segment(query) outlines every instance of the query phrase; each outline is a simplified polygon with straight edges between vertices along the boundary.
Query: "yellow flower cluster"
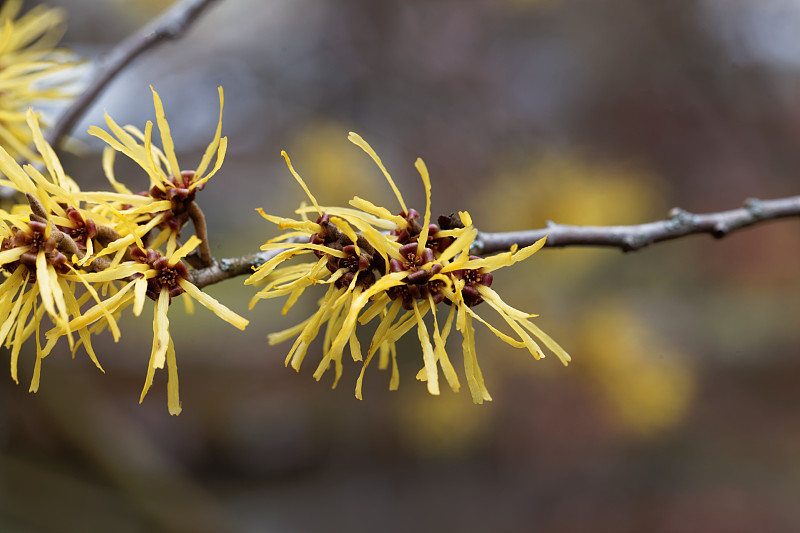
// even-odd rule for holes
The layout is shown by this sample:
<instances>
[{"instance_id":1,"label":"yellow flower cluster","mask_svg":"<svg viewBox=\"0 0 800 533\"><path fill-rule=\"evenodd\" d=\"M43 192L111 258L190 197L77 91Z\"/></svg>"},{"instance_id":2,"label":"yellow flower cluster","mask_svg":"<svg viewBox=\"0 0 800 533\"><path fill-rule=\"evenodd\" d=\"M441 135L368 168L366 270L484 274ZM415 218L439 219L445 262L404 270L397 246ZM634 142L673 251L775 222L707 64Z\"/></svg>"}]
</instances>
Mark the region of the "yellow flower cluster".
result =
<instances>
[{"instance_id":1,"label":"yellow flower cluster","mask_svg":"<svg viewBox=\"0 0 800 533\"><path fill-rule=\"evenodd\" d=\"M354 392L361 400L364 372L376 353L382 370L392 366L390 390L399 386L396 342L415 327L422 348L423 366L416 378L426 382L430 394L439 394L439 367L451 390L458 391L461 385L444 346L453 327L461 333L465 376L475 404L490 400L477 360L474 337L474 320L487 326L498 338L515 347L528 349L537 360L544 356L537 339L567 364L571 357L529 319L535 317L507 305L491 287L494 271L526 259L543 246L545 238L528 247L482 259L468 253L478 233L467 211L431 222L431 186L427 168L420 158L415 164L426 190L426 207L420 222L420 213L407 207L393 180L374 150L356 133L348 137L376 162L395 194L402 210L397 215L364 199L355 196L348 207L321 206L283 153L290 171L313 204L296 209L299 219L279 218L260 211L263 217L289 232L262 245L262 250L278 253L259 267L245 283L262 287L251 302L251 307L260 299L288 296L283 311L284 315L309 286L328 285L317 311L302 323L268 337L272 344L296 337L285 361L298 371L310 345L324 326L323 357L313 375L318 381L333 364L335 371L334 388L342 374L342 355L347 347L353 360L363 362ZM513 338L488 323L473 308L485 301L515 333ZM357 324L367 324L375 319L378 323L365 356L356 333ZM294 265L280 266L295 256L312 256L315 260ZM430 313L432 328L423 320ZM447 305L437 316L438 304ZM308 218L309 213L318 216L314 222Z\"/></svg>"},{"instance_id":2,"label":"yellow flower cluster","mask_svg":"<svg viewBox=\"0 0 800 533\"><path fill-rule=\"evenodd\" d=\"M8 211L0 210L0 266L5 277L0 294L0 342L11 348L11 375L17 381L17 363L22 343L34 336L37 356L31 391L38 390L42 362L60 338L66 337L73 352L82 344L92 360L102 369L91 343L91 335L109 329L116 341L121 337L117 322L122 310L132 305L134 314L139 316L148 297L154 301L154 340L141 402L152 383L155 370L169 366L168 403L170 414L180 413L174 345L169 332L168 308L172 298L181 295L189 304L194 299L237 328L244 329L248 322L194 286L190 271L183 261L202 241L194 235L181 244L180 229L194 214L194 195L221 166L227 142L221 134L222 91L220 87L220 120L214 137L196 170L181 172L159 95L152 91L163 151L152 144L153 123L148 122L143 132L132 126L120 127L107 115L106 120L110 132L94 127L90 132L108 143L103 162L106 175L117 192L84 192L66 175L55 153L42 136L36 115L29 109L25 118L37 150L47 169L44 174L28 163L21 167L7 150L0 146L0 183L25 195L28 203L18 204ZM150 192L134 194L115 179L113 169L114 149L136 161L150 178ZM43 334L46 342L43 347L40 326L45 315L54 326ZM213 168L207 171L216 156Z\"/></svg>"},{"instance_id":3,"label":"yellow flower cluster","mask_svg":"<svg viewBox=\"0 0 800 533\"><path fill-rule=\"evenodd\" d=\"M168 368L168 412L180 414L175 347L169 329L168 310L173 298L181 297L190 313L194 300L240 330L249 322L200 290L193 282L192 268L217 268L208 246L204 217L194 199L223 165L228 139L222 136L223 90L219 87L219 119L215 134L196 168L189 170L180 167L161 99L153 89L157 131L149 120L143 129L119 125L106 114L107 130L94 126L88 132L106 143L102 165L113 192L84 192L64 171L56 153L42 135L38 115L28 107L39 100L64 96L56 84L47 85L47 78L70 64L67 53L54 48L61 34L61 12L37 7L20 17L21 0L7 0L0 9L0 183L26 199L0 212L0 341L11 350L11 377L18 382L18 362L23 344L33 337L37 355L30 390L38 390L43 360L65 336L73 355L81 346L102 371L91 336L108 329L116 342L121 336L118 320L126 307L139 317L148 298L154 302L152 349L140 403L152 385L156 369ZM309 348L323 329L322 358L314 374L318 381L330 367L334 367L334 388L342 376L344 350L363 365L354 390L360 400L365 370L377 354L379 369L391 367L390 390L399 386L397 341L414 328L422 349L422 367L417 376L433 395L440 393L440 371L452 391L462 386L445 347L453 328L461 333L465 378L475 403L491 400L476 355L474 323L479 321L510 346L526 349L537 359L545 356L539 342L568 364L570 356L530 320L533 316L507 305L492 288L493 272L526 259L542 247L545 241L483 259L469 254L478 234L467 211L431 220L431 182L422 159L415 162L425 188L426 204L423 214L409 208L374 149L353 132L348 138L374 160L398 199L399 214L355 196L348 207L321 206L284 153L287 166L312 203L296 209L297 219L260 214L288 232L261 247L273 256L257 268L245 282L260 288L251 301L286 296L285 315L307 288L318 285L328 286L315 312L300 324L268 336L272 344L295 338L285 363L299 370ZM148 175L147 189L136 194L115 178L114 164L117 151L133 161ZM513 333L503 333L474 310L485 301ZM377 323L366 353L362 352L356 326ZM180 232L191 221L195 234L183 240ZM299 264L283 264L293 257L313 259ZM154 134L160 139L161 149L153 144Z\"/></svg>"},{"instance_id":4,"label":"yellow flower cluster","mask_svg":"<svg viewBox=\"0 0 800 533\"><path fill-rule=\"evenodd\" d=\"M29 147L32 141L31 132L26 123L26 109L34 103L68 96L61 85L66 78L54 76L75 65L68 52L55 48L63 32L63 14L61 10L36 6L22 16L18 17L23 0L6 0L0 8L0 144L15 158L22 157L30 161L36 160L36 155Z\"/></svg>"}]
</instances>

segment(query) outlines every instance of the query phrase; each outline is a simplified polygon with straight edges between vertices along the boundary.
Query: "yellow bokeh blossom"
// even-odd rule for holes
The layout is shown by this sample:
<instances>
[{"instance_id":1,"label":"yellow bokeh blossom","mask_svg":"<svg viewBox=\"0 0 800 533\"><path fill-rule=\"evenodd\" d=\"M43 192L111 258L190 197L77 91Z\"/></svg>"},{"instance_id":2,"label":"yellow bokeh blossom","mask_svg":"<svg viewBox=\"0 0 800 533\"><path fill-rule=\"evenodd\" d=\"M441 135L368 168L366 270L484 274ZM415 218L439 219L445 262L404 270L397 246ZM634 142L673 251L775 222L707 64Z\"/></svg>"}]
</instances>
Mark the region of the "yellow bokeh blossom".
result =
<instances>
[{"instance_id":1,"label":"yellow bokeh blossom","mask_svg":"<svg viewBox=\"0 0 800 533\"><path fill-rule=\"evenodd\" d=\"M544 245L544 239L530 246L484 259L468 253L477 233L466 211L431 222L431 185L427 169L421 158L414 163L426 189L426 207L423 215L408 207L378 155L361 137L351 132L349 138L375 161L395 194L402 211L397 215L360 197L353 197L348 207L321 206L283 152L289 169L313 204L296 210L301 219L281 218L262 213L263 217L289 232L266 243L261 250L277 252L272 258L259 267L245 283L263 286L251 302L251 308L258 299L288 296L282 312L286 313L309 286L328 285L315 314L296 326L268 336L271 344L297 337L285 361L298 371L310 345L325 325L322 359L313 375L318 381L333 364L335 370L334 387L341 376L343 351L349 348L352 359L363 363L354 393L360 400L364 371L377 353L382 370L392 366L390 390L399 386L396 341L415 328L423 352L423 366L416 378L427 383L428 392L439 395L439 368L451 389L458 391L461 384L444 347L453 327L461 333L465 376L475 403L491 400L477 361L474 337L474 321L484 324L501 339L514 347L527 348L536 359L544 356L537 339L567 364L570 355L529 320L534 316L508 306L492 288L493 271L526 259ZM502 332L475 312L474 307L485 301L514 332L515 338ZM378 324L365 356L356 333L356 324L366 324L376 319ZM315 261L287 266L280 265L292 257L313 255ZM449 306L437 315L438 305L443 303ZM424 318L430 313L431 329ZM306 215L318 215L313 223Z\"/></svg>"},{"instance_id":2,"label":"yellow bokeh blossom","mask_svg":"<svg viewBox=\"0 0 800 533\"><path fill-rule=\"evenodd\" d=\"M36 159L36 155L29 147L32 139L30 131L26 124L26 111L31 105L48 100L63 98L68 95L63 87L64 77L56 79L54 75L74 65L68 52L55 48L63 33L63 11L59 9L49 9L42 6L35 7L20 17L22 0L6 0L0 8L0 145L14 158Z\"/></svg>"},{"instance_id":3,"label":"yellow bokeh blossom","mask_svg":"<svg viewBox=\"0 0 800 533\"><path fill-rule=\"evenodd\" d=\"M631 310L632 304L619 298L608 298L589 308L576 326L576 342L581 344L582 362L581 369L611 409L620 429L644 436L660 435L683 422L695 399L696 379L690 358L666 338L661 336L644 317ZM606 342L609 330L615 332L613 344Z\"/></svg>"}]
</instances>

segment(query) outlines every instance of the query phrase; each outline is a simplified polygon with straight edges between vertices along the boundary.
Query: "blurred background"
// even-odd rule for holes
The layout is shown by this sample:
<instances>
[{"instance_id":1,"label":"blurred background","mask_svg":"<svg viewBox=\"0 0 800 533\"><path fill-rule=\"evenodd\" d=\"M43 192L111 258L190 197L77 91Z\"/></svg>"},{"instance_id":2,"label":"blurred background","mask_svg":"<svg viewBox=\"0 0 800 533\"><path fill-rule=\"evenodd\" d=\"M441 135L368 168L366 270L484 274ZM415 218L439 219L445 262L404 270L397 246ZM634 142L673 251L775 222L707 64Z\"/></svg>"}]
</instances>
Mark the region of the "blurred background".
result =
<instances>
[{"instance_id":1,"label":"blurred background","mask_svg":"<svg viewBox=\"0 0 800 533\"><path fill-rule=\"evenodd\" d=\"M35 353L21 354L21 385L0 378L0 530L12 532L243 532L364 531L559 532L787 532L800 530L800 294L798 221L786 220L735 233L719 241L699 235L625 255L617 250L548 249L495 277L495 286L511 305L541 315L536 321L573 355L567 369L552 356L539 362L478 329L478 355L494 402L474 406L466 389L432 398L414 377L422 364L418 342L400 345L401 385L388 392L389 373L369 368L362 402L352 396L360 366L348 363L337 390L311 376L319 358L313 347L299 375L282 364L290 344L268 347L266 335L304 320L316 300L310 293L286 316L279 315L282 302L261 302L247 312L252 289L232 279L207 291L252 321L243 334L201 308L191 317L174 308L170 313L181 381L182 415L170 418L166 406L166 372L161 372L143 404L138 406L152 341L150 320L126 322L120 344L98 337L95 347L107 373L101 374L82 351L72 360L66 346L47 357L38 395L27 393ZM356 194L397 211L391 191L368 157L346 140L348 130L360 133L381 155L409 204L424 209L424 192L412 162L420 155L432 171L434 216L468 209L480 230L503 231L543 227L547 219L570 224L631 224L663 218L673 205L701 213L737 207L747 198L798 195L800 152L800 3L792 0L674 0L666 3L625 0L407 0L403 2L276 0L220 0L185 37L141 58L114 82L78 128L64 167L86 189L103 186L99 143L84 133L108 111L118 122L141 126L153 116L150 83L163 98L181 160L193 167L215 131L218 84L225 88L224 132L230 140L224 167L198 199L210 220L211 249L218 258L250 253L278 231L254 212L255 207L286 217L304 197L279 156L284 148L322 203L341 204ZM88 59L86 77L105 53L169 6L161 0L53 0L69 15L64 44ZM117 176L134 190L145 187L145 176L120 162ZM462 377L460 340L454 335L449 352Z\"/></svg>"}]
</instances>

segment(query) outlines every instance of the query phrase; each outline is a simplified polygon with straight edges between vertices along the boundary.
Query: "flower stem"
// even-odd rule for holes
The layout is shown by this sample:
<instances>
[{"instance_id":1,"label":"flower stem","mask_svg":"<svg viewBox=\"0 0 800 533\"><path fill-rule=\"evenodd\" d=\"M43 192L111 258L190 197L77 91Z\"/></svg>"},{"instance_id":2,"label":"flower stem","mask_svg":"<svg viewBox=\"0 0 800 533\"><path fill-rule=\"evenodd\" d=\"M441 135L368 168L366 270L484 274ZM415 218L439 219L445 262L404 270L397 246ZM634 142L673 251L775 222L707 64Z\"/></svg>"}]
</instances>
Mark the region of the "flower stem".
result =
<instances>
[{"instance_id":1,"label":"flower stem","mask_svg":"<svg viewBox=\"0 0 800 533\"><path fill-rule=\"evenodd\" d=\"M211 266L214 261L210 249L207 232L207 227L204 215L199 206L193 201L189 204L188 213L194 227L195 234L201 242L198 248L198 255L200 260L199 267L203 268Z\"/></svg>"}]
</instances>

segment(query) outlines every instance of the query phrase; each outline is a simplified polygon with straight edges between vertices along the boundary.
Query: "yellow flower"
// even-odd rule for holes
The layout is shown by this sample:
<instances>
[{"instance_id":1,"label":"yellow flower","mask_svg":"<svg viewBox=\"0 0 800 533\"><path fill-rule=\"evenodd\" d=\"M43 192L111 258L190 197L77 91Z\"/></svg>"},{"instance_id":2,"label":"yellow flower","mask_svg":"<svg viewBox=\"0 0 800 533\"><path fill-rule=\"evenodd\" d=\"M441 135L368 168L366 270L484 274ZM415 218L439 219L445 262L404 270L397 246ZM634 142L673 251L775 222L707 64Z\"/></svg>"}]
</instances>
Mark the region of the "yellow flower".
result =
<instances>
[{"instance_id":1,"label":"yellow flower","mask_svg":"<svg viewBox=\"0 0 800 533\"><path fill-rule=\"evenodd\" d=\"M63 32L63 11L37 6L18 18L22 4L22 0L6 0L0 11L0 143L11 156L34 160L36 156L28 146L31 141L30 131L26 126L26 108L39 101L62 98L69 95L56 82L55 78L47 79L62 70L74 66L67 52L55 48Z\"/></svg>"},{"instance_id":2,"label":"yellow flower","mask_svg":"<svg viewBox=\"0 0 800 533\"><path fill-rule=\"evenodd\" d=\"M148 121L143 132L132 126L121 127L106 114L106 122L111 133L93 126L89 132L109 144L103 156L103 169L116 193L83 193L81 197L94 203L94 212L111 220L119 227L119 236L94 254L93 260L112 258L108 268L81 276L88 283L114 283L113 295L76 316L67 325L60 324L46 333L50 342L71 331L92 332L115 327L116 316L124 309L132 305L134 314L139 317L147 297L154 301L153 342L146 380L140 398L141 403L151 386L156 370L168 366L168 406L171 414L176 415L181 412L175 351L169 328L168 309L173 297L182 295L188 311L193 312L192 299L197 301L237 328L244 329L248 322L191 283L189 270L182 260L201 244L205 227L199 230L197 217L203 218L194 202L195 195L220 168L227 146L227 138L220 136L224 93L219 87L220 113L215 135L196 169L192 171L182 171L177 161L173 142L160 98L156 91L152 91L163 151L152 144L153 123ZM116 150L132 159L144 169L150 180L149 194L135 196L127 187L116 180L113 167ZM196 233L181 246L178 240L181 229L189 219L194 221ZM82 344L92 353L88 337Z\"/></svg>"},{"instance_id":3,"label":"yellow flower","mask_svg":"<svg viewBox=\"0 0 800 533\"><path fill-rule=\"evenodd\" d=\"M136 162L149 176L150 184L149 195L156 200L169 202L168 206L162 213L162 223L176 234L190 217L190 209L197 191L202 190L207 182L221 167L227 147L227 137L221 137L222 117L224 98L222 86L218 88L220 104L219 117L215 135L195 170L182 170L178 162L173 141L160 97L156 91L151 87L159 132L163 150L152 145L152 122L148 121L143 132L132 126L120 127L107 113L105 119L111 133L93 125L88 132L106 142L111 148L124 154ZM104 167L107 177L118 193L130 194L130 190L116 180L113 171L114 152L107 149L104 155ZM216 157L214 166L208 171L212 161Z\"/></svg>"},{"instance_id":4,"label":"yellow flower","mask_svg":"<svg viewBox=\"0 0 800 533\"><path fill-rule=\"evenodd\" d=\"M544 239L530 246L487 258L471 257L468 252L477 234L468 212L438 218L438 223L431 223L431 187L427 168L420 158L415 163L426 190L426 207L421 222L419 212L407 207L399 191L376 153L361 137L351 132L349 139L364 150L377 164L397 197L401 210L398 215L356 196L348 208L321 206L283 153L290 171L309 197L312 205L298 208L299 220L272 216L260 211L263 217L289 232L264 244L261 250L273 250L277 255L259 267L245 283L264 287L252 298L251 308L258 299L289 296L282 313L287 312L307 288L313 285L329 285L317 311L301 324L269 336L270 344L296 337L285 363L299 369L310 345L324 326L323 357L313 376L319 380L332 364L335 369L334 388L342 374L342 355L348 346L353 360L364 362L354 391L360 400L364 372L377 352L382 370L392 365L390 390L399 386L396 341L415 327L423 354L423 366L416 378L426 382L430 394L439 394L439 367L452 390L459 390L460 382L444 347L453 326L463 335L462 348L466 377L474 403L492 399L485 386L475 351L473 319L485 325L502 340L515 347L526 348L538 359L545 356L535 338L553 352L566 364L571 358L562 348L530 321L533 316L512 308L492 289L493 271L526 259L542 247ZM472 309L484 301L496 311L517 337L508 336L486 321ZM365 324L377 318L379 323L364 357L356 333L357 324ZM317 261L281 267L289 258L312 254ZM450 307L443 322L436 310L442 302ZM424 318L430 313L433 323L431 332ZM308 213L317 213L314 223L307 218Z\"/></svg>"},{"instance_id":5,"label":"yellow flower","mask_svg":"<svg viewBox=\"0 0 800 533\"><path fill-rule=\"evenodd\" d=\"M199 289L189 281L189 270L181 260L197 247L201 240L193 235L182 247L174 249L175 240L171 240L165 257L153 249L134 248L131 254L133 261L120 264L119 269L127 269L132 280L123 286L112 298L98 303L68 324L65 331L83 330L99 320L107 320L111 313L117 313L132 304L135 316L140 315L147 297L154 301L153 344L145 384L140 397L140 404L152 384L156 369L161 369L167 364L169 376L168 385L168 407L171 414L176 415L181 412L178 390L178 382L175 352L169 329L168 309L172 298L185 293L224 320L243 331L248 321ZM90 281L102 279L105 271L94 275L88 274L83 276ZM47 335L53 339L62 334L63 329L56 328Z\"/></svg>"},{"instance_id":6,"label":"yellow flower","mask_svg":"<svg viewBox=\"0 0 800 533\"><path fill-rule=\"evenodd\" d=\"M36 116L30 108L25 115L28 129L46 170L41 172L29 164L20 166L9 152L0 147L0 183L26 195L28 203L14 206L9 212L0 210L0 266L4 279L0 291L0 342L11 348L11 375L17 381L17 361L23 342L35 335L38 355L30 390L38 390L42 359L48 355L61 337L67 336L73 355L81 344L101 371L90 337L108 328L117 342L121 336L117 321L123 309L132 305L135 316L140 315L147 296L155 302L153 347L141 401L152 384L155 370L167 364L169 372L168 403L170 414L180 413L175 351L169 331L168 308L172 298L182 294L190 313L194 299L237 328L244 329L248 322L193 285L183 259L202 242L198 234L181 245L178 240L181 227L191 218L197 227L198 208L193 202L195 194L221 166L227 142L221 135L222 91L220 87L220 118L214 138L195 172L180 172L159 96L153 90L157 120L165 149L164 153L151 145L152 122L147 124L144 134L132 127L120 128L107 116L107 122L117 138L95 127L92 132L142 165L151 177L150 195L136 195L113 178L113 149L104 153L103 166L115 192L84 192L66 175L56 155L43 136ZM40 344L40 321L47 314L55 326L46 333L46 346ZM216 153L214 169L207 171Z\"/></svg>"}]
</instances>

